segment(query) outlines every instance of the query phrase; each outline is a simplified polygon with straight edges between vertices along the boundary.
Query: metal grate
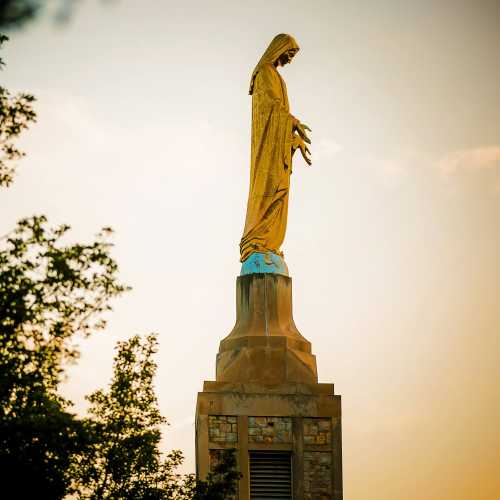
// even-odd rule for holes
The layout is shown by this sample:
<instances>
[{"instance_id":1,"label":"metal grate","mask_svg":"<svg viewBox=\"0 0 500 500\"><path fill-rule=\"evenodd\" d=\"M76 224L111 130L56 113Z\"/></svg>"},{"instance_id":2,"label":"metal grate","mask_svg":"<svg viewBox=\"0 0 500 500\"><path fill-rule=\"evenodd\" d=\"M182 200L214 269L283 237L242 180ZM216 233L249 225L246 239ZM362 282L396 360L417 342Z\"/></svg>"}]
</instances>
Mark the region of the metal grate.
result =
<instances>
[{"instance_id":1,"label":"metal grate","mask_svg":"<svg viewBox=\"0 0 500 500\"><path fill-rule=\"evenodd\" d=\"M292 500L291 454L287 452L261 451L250 451L250 500L272 500L276 499L287 500Z\"/></svg>"}]
</instances>

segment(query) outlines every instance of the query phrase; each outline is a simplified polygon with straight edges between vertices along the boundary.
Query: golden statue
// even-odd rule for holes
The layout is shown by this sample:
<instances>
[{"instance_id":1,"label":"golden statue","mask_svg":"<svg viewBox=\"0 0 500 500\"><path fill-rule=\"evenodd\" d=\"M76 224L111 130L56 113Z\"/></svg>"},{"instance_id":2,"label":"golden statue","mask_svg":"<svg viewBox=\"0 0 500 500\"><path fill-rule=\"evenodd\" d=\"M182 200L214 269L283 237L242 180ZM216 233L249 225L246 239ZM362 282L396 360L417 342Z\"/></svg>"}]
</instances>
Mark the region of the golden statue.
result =
<instances>
[{"instance_id":1,"label":"golden statue","mask_svg":"<svg viewBox=\"0 0 500 500\"><path fill-rule=\"evenodd\" d=\"M254 252L283 256L280 247L284 240L287 222L289 188L292 169L292 157L296 149L300 150L305 161L311 166L310 153L306 143L311 144L305 130L311 130L290 113L286 85L277 68L290 62L300 48L292 36L285 34L279 34L272 41L252 73L249 92L252 97L252 124L250 185L244 233L240 243L240 254L242 263Z\"/></svg>"}]
</instances>

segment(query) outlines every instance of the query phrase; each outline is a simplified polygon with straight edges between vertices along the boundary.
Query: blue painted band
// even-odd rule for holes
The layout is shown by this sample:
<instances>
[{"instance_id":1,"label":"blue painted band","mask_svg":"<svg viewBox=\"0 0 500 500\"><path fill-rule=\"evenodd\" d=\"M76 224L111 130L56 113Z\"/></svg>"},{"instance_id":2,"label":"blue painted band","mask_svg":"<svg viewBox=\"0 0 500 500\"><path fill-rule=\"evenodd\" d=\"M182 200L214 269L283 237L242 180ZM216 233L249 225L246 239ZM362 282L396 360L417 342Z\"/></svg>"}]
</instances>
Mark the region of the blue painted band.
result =
<instances>
[{"instance_id":1,"label":"blue painted band","mask_svg":"<svg viewBox=\"0 0 500 500\"><path fill-rule=\"evenodd\" d=\"M242 264L240 276L257 273L265 273L278 274L286 276L289 276L288 272L288 268L283 258L280 256L271 252L262 253L260 252L253 252Z\"/></svg>"}]
</instances>

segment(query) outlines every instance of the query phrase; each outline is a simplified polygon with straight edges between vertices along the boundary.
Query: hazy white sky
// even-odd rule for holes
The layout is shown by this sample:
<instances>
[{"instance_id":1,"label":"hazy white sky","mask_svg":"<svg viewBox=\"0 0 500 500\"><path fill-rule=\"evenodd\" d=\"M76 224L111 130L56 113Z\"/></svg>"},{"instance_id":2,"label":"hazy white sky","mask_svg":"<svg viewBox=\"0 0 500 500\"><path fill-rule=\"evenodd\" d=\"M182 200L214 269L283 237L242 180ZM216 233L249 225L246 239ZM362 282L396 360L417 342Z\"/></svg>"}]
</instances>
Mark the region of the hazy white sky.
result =
<instances>
[{"instance_id":1,"label":"hazy white sky","mask_svg":"<svg viewBox=\"0 0 500 500\"><path fill-rule=\"evenodd\" d=\"M70 222L75 239L87 240L102 226L112 225L123 279L135 289L117 302L107 331L81 342L82 356L63 391L84 411L84 395L109 382L114 343L137 333L159 332L160 344L157 386L162 411L172 422L165 435L165 448L182 448L187 456L186 471L194 468L194 414L196 395L204 381L215 378L215 358L219 341L231 331L235 317L235 279L239 271L238 254L248 187L250 126L249 75L269 42L279 31L293 34L302 48L292 64L281 71L287 83L292 112L312 128L313 166L309 169L298 156L295 161L285 255L294 282L294 314L299 331L313 343L321 382L334 382L343 399L343 429L345 497L350 500L496 500L500 486L500 388L500 57L500 3L495 0L412 1L390 0L358 2L322 1L184 2L120 0L109 4L88 0L79 4L69 24L62 28L45 18L12 35L3 55L9 65L1 74L3 86L36 94L39 121L21 141L28 157L21 162L15 185L0 195L0 234L7 232L23 216L45 212L53 223Z\"/></svg>"}]
</instances>

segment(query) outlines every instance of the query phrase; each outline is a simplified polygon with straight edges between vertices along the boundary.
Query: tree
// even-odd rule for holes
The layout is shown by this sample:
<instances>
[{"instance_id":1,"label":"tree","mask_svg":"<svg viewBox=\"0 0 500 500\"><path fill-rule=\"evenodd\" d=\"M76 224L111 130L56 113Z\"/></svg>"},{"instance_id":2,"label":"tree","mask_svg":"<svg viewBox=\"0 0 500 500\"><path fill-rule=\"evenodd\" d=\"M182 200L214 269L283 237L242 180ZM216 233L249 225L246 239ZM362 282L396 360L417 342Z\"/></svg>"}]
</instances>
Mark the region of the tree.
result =
<instances>
[{"instance_id":1,"label":"tree","mask_svg":"<svg viewBox=\"0 0 500 500\"><path fill-rule=\"evenodd\" d=\"M38 13L43 3L43 0L2 0L0 3L0 27L11 28L18 27L33 19Z\"/></svg>"},{"instance_id":2,"label":"tree","mask_svg":"<svg viewBox=\"0 0 500 500\"><path fill-rule=\"evenodd\" d=\"M15 170L15 162L25 154L14 146L13 140L17 138L23 130L27 129L30 123L36 121L36 115L33 109L32 105L35 99L32 95L26 93L22 93L12 96L6 88L0 86L0 187L7 187L12 183ZM0 34L0 49L4 42L9 38ZM0 69L5 65L0 57Z\"/></svg>"},{"instance_id":3,"label":"tree","mask_svg":"<svg viewBox=\"0 0 500 500\"><path fill-rule=\"evenodd\" d=\"M215 466L212 471L208 473L206 480L197 480L191 497L195 500L225 500L236 499L238 481L242 476L237 467L236 455L234 449L221 450L218 463Z\"/></svg>"},{"instance_id":4,"label":"tree","mask_svg":"<svg viewBox=\"0 0 500 500\"><path fill-rule=\"evenodd\" d=\"M0 0L0 28L9 29L14 29L23 28L32 21L42 14L48 8L54 16L56 21L65 21L70 17L75 6L78 2L74 0Z\"/></svg>"},{"instance_id":5,"label":"tree","mask_svg":"<svg viewBox=\"0 0 500 500\"><path fill-rule=\"evenodd\" d=\"M87 438L86 425L68 411L70 404L57 393L64 371L64 364L75 360L80 352L74 342L78 335L85 336L106 326L101 314L110 309L110 300L128 289L117 281L117 263L110 257L109 229L103 230L91 244L67 244L62 242L69 229L66 225L50 229L44 216L21 220L14 231L1 239L0 254L0 468L5 479L2 486L18 493L18 497L28 497L34 491L37 498L63 498L67 485L66 471L71 455L85 445Z\"/></svg>"},{"instance_id":6,"label":"tree","mask_svg":"<svg viewBox=\"0 0 500 500\"><path fill-rule=\"evenodd\" d=\"M116 263L110 255L109 228L104 228L90 244L64 244L70 226L50 227L44 215L20 220L15 229L0 239L0 468L2 472L1 497L12 498L63 499L70 493L82 499L150 500L157 499L228 499L234 493L239 475L236 471L234 454L228 451L206 481L197 481L193 475L180 476L175 470L182 461L182 454L176 450L165 457L159 452L160 427L165 421L158 409L152 381L157 367L152 358L157 348L156 338L150 335L143 343L138 336L118 345L113 382L108 392L98 391L90 396L91 410L89 418L80 419L70 411L71 403L60 396L58 391L67 363L75 361L80 353L74 339L87 336L105 326L102 314L110 309L110 300L128 289L118 281ZM14 140L37 118L33 108L34 97L28 94L11 95L7 89L0 87L0 187L8 187L13 181L16 160L25 155L14 146ZM0 3L0 26L20 24L33 17L42 1L10 0ZM0 45L8 38L0 34Z\"/></svg>"},{"instance_id":7,"label":"tree","mask_svg":"<svg viewBox=\"0 0 500 500\"><path fill-rule=\"evenodd\" d=\"M119 342L114 362L114 371L112 383L108 391L98 390L86 398L91 403L89 424L93 427L96 438L92 446L76 458L75 466L71 472L76 484L75 489L80 498L101 500L116 499L154 498L163 480L164 472L158 445L161 438L160 425L166 421L160 414L152 384L156 366L152 358L157 346L155 337L150 336L143 341L137 335L126 342Z\"/></svg>"},{"instance_id":8,"label":"tree","mask_svg":"<svg viewBox=\"0 0 500 500\"><path fill-rule=\"evenodd\" d=\"M116 281L117 264L109 257L109 244L105 240L109 231L104 231L91 245L62 245L61 240L70 227L49 228L44 216L21 220L14 231L0 239L0 469L2 473L2 494L9 498L63 498L67 488L66 471L71 455L86 445L87 433L84 424L68 411L69 403L59 396L57 391L63 372L63 362L77 358L78 350L71 342L76 333L88 334L92 329L104 325L92 320L108 307L109 299L126 289ZM12 143L36 118L32 105L34 98L28 94L11 95L7 89L0 87L0 188L11 185L15 168L15 161L24 155ZM5 13L6 3L2 2L0 15ZM8 38L0 35L0 46ZM8 2L11 7L17 2Z\"/></svg>"},{"instance_id":9,"label":"tree","mask_svg":"<svg viewBox=\"0 0 500 500\"><path fill-rule=\"evenodd\" d=\"M159 410L153 384L157 366L153 359L158 347L157 339L153 334L143 340L137 335L127 341L118 343L112 382L108 390L98 390L88 397L90 404L88 424L93 428L94 435L92 445L84 449L83 453L76 454L73 465L69 473L73 480L73 491L78 499L97 500L210 499L226 499L235 492L235 487L239 474L235 471L236 462L232 453L227 453L216 469L206 481L196 481L192 475L180 476L175 470L182 461L182 453L175 451L164 457L159 449L161 434L160 426L166 422Z\"/></svg>"}]
</instances>

